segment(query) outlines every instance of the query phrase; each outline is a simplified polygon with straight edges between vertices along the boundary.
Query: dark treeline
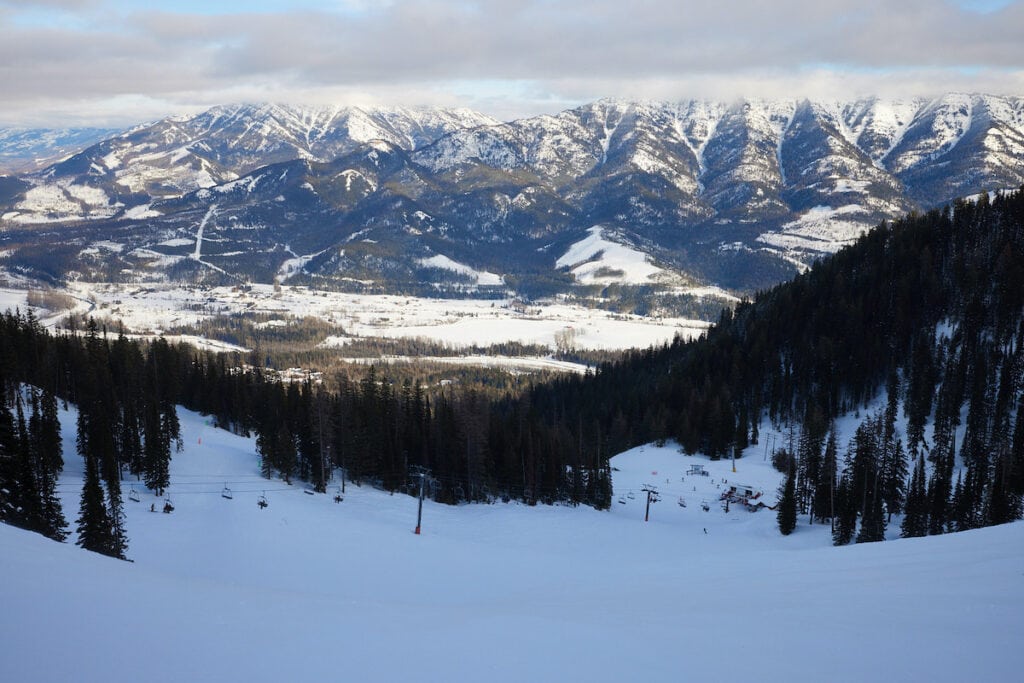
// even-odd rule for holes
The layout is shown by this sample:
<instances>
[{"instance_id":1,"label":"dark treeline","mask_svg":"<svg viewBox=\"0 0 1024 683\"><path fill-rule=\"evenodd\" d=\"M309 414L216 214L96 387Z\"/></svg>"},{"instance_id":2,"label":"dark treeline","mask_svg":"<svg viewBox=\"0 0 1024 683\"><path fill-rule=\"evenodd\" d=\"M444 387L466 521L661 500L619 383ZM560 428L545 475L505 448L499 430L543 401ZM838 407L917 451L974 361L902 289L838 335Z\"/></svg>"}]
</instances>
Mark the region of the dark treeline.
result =
<instances>
[{"instance_id":1,"label":"dark treeline","mask_svg":"<svg viewBox=\"0 0 1024 683\"><path fill-rule=\"evenodd\" d=\"M345 476L358 483L367 482L390 491L412 491L412 470L428 469L431 496L447 503L518 499L527 502L567 502L605 508L610 504L611 488L606 453L589 451L566 430L552 430L533 412L519 412L526 400L508 398L497 404L488 392L469 386L427 390L422 382L406 376L399 382L390 381L381 368L371 366L357 378L343 373L336 378L337 389L329 391L313 383L281 383L264 376L261 371L237 372L223 356L197 355L186 372L181 403L215 417L219 426L241 433L255 433L264 475L309 481L317 491L324 491L333 468L341 468ZM502 410L505 405L515 406L510 414Z\"/></svg>"},{"instance_id":2,"label":"dark treeline","mask_svg":"<svg viewBox=\"0 0 1024 683\"><path fill-rule=\"evenodd\" d=\"M85 470L79 515L75 522L79 546L123 558L128 544L123 525L123 481L137 482L160 496L169 485L169 463L181 438L175 404L213 416L218 426L255 437L263 475L304 480L321 492L337 468L357 484L365 482L393 491L410 491L412 470L426 469L430 496L448 503L517 499L529 502L563 502L608 507L611 487L605 452L588 450L589 442L575 439L567 430L546 428L533 411L514 410L506 416L493 402L494 389L450 386L430 389L408 375L398 384L372 366L356 378L339 374L336 391L311 382L282 382L279 373L244 367L237 355L214 354L160 340L147 344L105 331L90 319L84 330L53 337L31 314L7 313L0 320L0 519L62 540L68 534L54 487L63 465L56 405L59 399L78 406L77 449L84 459Z\"/></svg>"},{"instance_id":3,"label":"dark treeline","mask_svg":"<svg viewBox=\"0 0 1024 683\"><path fill-rule=\"evenodd\" d=\"M56 481L63 467L62 444L56 400L73 401L78 407L76 448L84 460L84 478L79 514L75 522L79 546L123 559L128 545L123 523L121 480L132 475L159 495L168 484L171 452L180 439L175 403L179 393L175 368L178 351L162 341L143 347L121 335L112 340L105 338L92 320L81 335L54 337L41 327L31 312L24 315L9 312L0 318L0 519L63 541L67 533L65 519L55 492ZM13 414L18 424L9 429ZM26 426L26 407L30 413Z\"/></svg>"},{"instance_id":4,"label":"dark treeline","mask_svg":"<svg viewBox=\"0 0 1024 683\"><path fill-rule=\"evenodd\" d=\"M620 362L603 364L594 377L567 377L533 389L525 399L536 416L586 453L614 453L651 440L676 439L686 452L703 452L714 458L731 457L758 440L758 426L764 416L794 433L789 453L780 454L780 470L793 469L794 505L814 521L835 522L837 543L881 538L890 515L906 511L905 536L964 529L1019 518L1024 487L1024 350L1024 191L1019 191L885 223L834 256L820 260L811 270L723 313L717 325L700 339L632 353ZM887 408L865 418L850 444L837 444L832 424L836 417L861 411L885 392ZM906 420L906 434L896 428L900 409Z\"/></svg>"}]
</instances>

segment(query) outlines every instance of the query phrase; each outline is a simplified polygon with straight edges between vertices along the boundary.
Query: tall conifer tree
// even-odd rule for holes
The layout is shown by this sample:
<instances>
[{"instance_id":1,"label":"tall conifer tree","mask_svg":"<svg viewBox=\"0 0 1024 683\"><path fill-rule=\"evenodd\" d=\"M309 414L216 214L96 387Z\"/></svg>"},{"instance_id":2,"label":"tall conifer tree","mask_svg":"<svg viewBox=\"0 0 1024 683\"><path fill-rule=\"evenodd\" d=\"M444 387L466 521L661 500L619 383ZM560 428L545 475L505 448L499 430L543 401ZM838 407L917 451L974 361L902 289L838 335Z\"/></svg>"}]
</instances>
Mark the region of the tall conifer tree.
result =
<instances>
[{"instance_id":1,"label":"tall conifer tree","mask_svg":"<svg viewBox=\"0 0 1024 683\"><path fill-rule=\"evenodd\" d=\"M77 539L76 544L85 549L115 557L113 531L107 508L105 504L103 491L100 481L98 464L94 457L86 457L84 477L78 518L76 522Z\"/></svg>"},{"instance_id":2,"label":"tall conifer tree","mask_svg":"<svg viewBox=\"0 0 1024 683\"><path fill-rule=\"evenodd\" d=\"M777 512L777 521L780 532L784 535L789 535L795 530L797 522L797 511L798 505L796 493L796 475L795 468L791 460L788 474L783 486Z\"/></svg>"}]
</instances>

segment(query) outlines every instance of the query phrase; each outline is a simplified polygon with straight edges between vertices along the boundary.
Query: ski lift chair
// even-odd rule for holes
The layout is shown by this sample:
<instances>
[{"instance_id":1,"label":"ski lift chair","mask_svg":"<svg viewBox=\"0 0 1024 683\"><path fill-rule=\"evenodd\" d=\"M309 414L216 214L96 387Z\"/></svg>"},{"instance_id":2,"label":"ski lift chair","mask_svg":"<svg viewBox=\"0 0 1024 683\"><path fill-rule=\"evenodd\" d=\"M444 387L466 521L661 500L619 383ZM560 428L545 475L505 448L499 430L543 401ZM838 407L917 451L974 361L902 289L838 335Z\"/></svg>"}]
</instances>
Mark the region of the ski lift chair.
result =
<instances>
[{"instance_id":1,"label":"ski lift chair","mask_svg":"<svg viewBox=\"0 0 1024 683\"><path fill-rule=\"evenodd\" d=\"M128 496L129 500L136 502L140 502L140 497L138 492L134 489L134 485L130 489Z\"/></svg>"},{"instance_id":2,"label":"ski lift chair","mask_svg":"<svg viewBox=\"0 0 1024 683\"><path fill-rule=\"evenodd\" d=\"M261 494L258 499L257 505L260 509L264 509L268 506L268 502L265 495Z\"/></svg>"},{"instance_id":3,"label":"ski lift chair","mask_svg":"<svg viewBox=\"0 0 1024 683\"><path fill-rule=\"evenodd\" d=\"M231 489L225 484L224 488L222 489L221 496L226 499L233 500L233 494Z\"/></svg>"}]
</instances>

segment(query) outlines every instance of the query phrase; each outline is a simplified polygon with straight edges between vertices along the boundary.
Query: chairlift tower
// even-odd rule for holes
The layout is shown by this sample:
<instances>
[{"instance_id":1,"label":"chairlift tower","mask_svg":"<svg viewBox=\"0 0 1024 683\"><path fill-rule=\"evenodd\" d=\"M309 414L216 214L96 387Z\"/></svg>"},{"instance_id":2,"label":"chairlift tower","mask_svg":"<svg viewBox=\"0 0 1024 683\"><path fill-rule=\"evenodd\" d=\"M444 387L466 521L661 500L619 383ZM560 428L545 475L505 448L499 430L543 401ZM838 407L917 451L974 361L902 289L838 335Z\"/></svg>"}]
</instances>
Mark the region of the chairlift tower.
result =
<instances>
[{"instance_id":1,"label":"chairlift tower","mask_svg":"<svg viewBox=\"0 0 1024 683\"><path fill-rule=\"evenodd\" d=\"M421 528L423 501L424 495L425 479L430 470L420 466L415 466L411 468L413 474L418 474L419 478L419 485L418 506L417 521L414 533L417 535L421 535Z\"/></svg>"},{"instance_id":2,"label":"chairlift tower","mask_svg":"<svg viewBox=\"0 0 1024 683\"><path fill-rule=\"evenodd\" d=\"M649 515L650 505L659 501L660 500L657 488L646 483L641 490L647 494L647 501L645 513L645 522L649 521Z\"/></svg>"}]
</instances>

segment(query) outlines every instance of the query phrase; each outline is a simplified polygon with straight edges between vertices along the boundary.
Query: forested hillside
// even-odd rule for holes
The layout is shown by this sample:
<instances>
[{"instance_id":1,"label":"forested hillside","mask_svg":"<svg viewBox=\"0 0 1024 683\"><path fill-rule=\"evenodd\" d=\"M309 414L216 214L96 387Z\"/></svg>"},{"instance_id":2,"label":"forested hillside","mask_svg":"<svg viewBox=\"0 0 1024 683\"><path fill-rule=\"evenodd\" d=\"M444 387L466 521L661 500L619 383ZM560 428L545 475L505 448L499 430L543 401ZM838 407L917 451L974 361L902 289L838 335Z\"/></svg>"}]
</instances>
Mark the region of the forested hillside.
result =
<instances>
[{"instance_id":1,"label":"forested hillside","mask_svg":"<svg viewBox=\"0 0 1024 683\"><path fill-rule=\"evenodd\" d=\"M731 456L758 439L758 425L763 417L794 429L794 453L779 454L781 468L793 459L797 508L822 521L835 520L837 544L851 541L861 518L860 540L879 538L890 515L906 510L904 535L921 535L1003 522L1020 516L1024 479L1024 350L1024 191L969 202L883 224L837 255L820 261L808 272L722 314L720 321L700 340L639 352L619 363L603 365L595 378L568 378L534 389L528 401L556 429L567 429L591 447L613 452L650 440L674 438L689 452L702 451L714 458ZM851 444L837 443L830 426L835 417L860 411L884 396L886 408L865 416ZM902 414L906 434L896 427Z\"/></svg>"}]
</instances>

